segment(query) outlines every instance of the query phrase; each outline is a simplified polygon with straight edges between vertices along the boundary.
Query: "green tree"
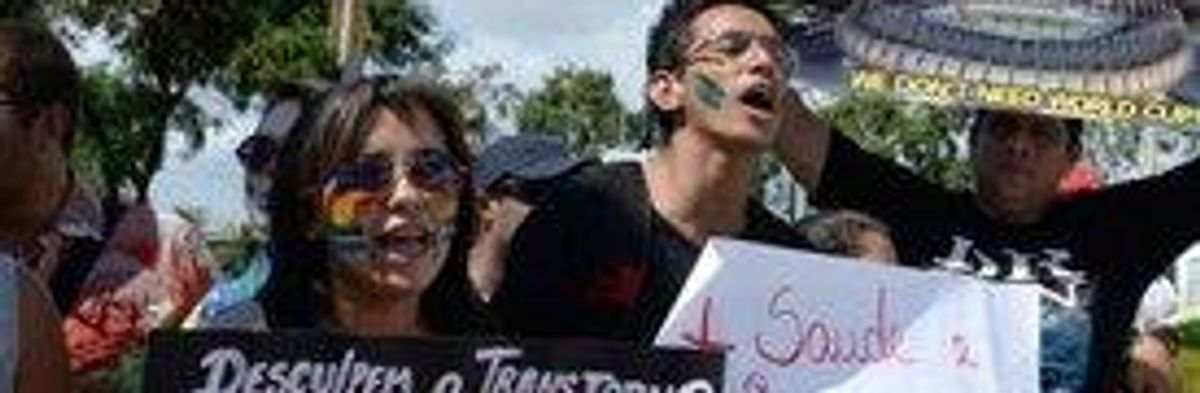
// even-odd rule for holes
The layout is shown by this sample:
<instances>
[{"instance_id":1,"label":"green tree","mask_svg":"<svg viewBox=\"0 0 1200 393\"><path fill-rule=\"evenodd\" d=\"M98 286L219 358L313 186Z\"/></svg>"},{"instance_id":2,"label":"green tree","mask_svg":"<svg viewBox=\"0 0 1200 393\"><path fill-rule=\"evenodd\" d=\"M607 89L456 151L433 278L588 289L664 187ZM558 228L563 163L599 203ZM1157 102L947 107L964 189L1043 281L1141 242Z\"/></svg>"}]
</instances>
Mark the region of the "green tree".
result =
<instances>
[{"instance_id":1,"label":"green tree","mask_svg":"<svg viewBox=\"0 0 1200 393\"><path fill-rule=\"evenodd\" d=\"M1196 129L1186 126L1142 125L1114 122L1088 122L1087 131L1083 136L1084 159L1100 171L1106 183L1120 182L1160 174L1187 160L1194 159L1200 151L1200 142L1196 138Z\"/></svg>"},{"instance_id":2,"label":"green tree","mask_svg":"<svg viewBox=\"0 0 1200 393\"><path fill-rule=\"evenodd\" d=\"M521 132L546 133L562 137L571 151L577 154L597 154L607 149L632 146L638 137L639 117L623 105L615 93L613 79L608 73L592 70L568 67L557 69L545 79L542 87L525 95L516 107L516 122Z\"/></svg>"},{"instance_id":3,"label":"green tree","mask_svg":"<svg viewBox=\"0 0 1200 393\"><path fill-rule=\"evenodd\" d=\"M852 92L840 97L828 106L819 109L818 113L844 132L867 150L907 166L928 180L953 188L967 188L970 181L970 170L966 159L968 155L964 123L961 116L951 110L922 104L905 103L882 95Z\"/></svg>"},{"instance_id":4,"label":"green tree","mask_svg":"<svg viewBox=\"0 0 1200 393\"><path fill-rule=\"evenodd\" d=\"M473 67L460 73L455 74L445 69L434 70L435 74L440 75L444 85L449 86L453 91L471 131L468 135L469 141L474 147L481 147L489 142L497 129L495 123L501 119L510 118L521 101L521 93L513 83L498 80L504 69L498 64L487 64Z\"/></svg>"},{"instance_id":5,"label":"green tree","mask_svg":"<svg viewBox=\"0 0 1200 393\"><path fill-rule=\"evenodd\" d=\"M195 149L199 147L217 119L197 105L191 92L199 88L209 88L233 102L238 109L245 109L256 95L283 81L311 78L335 79L339 72L333 45L328 35L329 6L319 1L273 0L240 1L232 0L186 1L136 0L49 0L42 2L40 12L52 20L67 22L81 29L70 33L105 36L120 57L114 66L89 70L85 85L86 134L82 156L100 161L89 165L105 175L110 192L125 191L144 201L151 179L163 161L165 139L169 132L181 132ZM365 0L360 3L365 22L356 25L364 57L376 68L397 69L423 62L436 62L448 48L447 42L437 37L433 17L425 6L401 0Z\"/></svg>"},{"instance_id":6,"label":"green tree","mask_svg":"<svg viewBox=\"0 0 1200 393\"><path fill-rule=\"evenodd\" d=\"M37 0L4 0L0 2L0 17L9 18L27 18L36 17L39 10Z\"/></svg>"}]
</instances>

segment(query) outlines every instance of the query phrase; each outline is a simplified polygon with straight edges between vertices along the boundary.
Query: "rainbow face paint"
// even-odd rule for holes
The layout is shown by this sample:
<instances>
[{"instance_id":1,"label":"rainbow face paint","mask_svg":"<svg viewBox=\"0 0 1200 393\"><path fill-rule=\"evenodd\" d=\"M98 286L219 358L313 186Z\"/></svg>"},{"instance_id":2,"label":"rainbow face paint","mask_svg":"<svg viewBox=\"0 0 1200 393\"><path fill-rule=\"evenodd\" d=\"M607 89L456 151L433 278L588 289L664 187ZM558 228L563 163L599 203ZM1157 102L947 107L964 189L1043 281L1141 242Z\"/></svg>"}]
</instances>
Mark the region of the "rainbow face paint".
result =
<instances>
[{"instance_id":1,"label":"rainbow face paint","mask_svg":"<svg viewBox=\"0 0 1200 393\"><path fill-rule=\"evenodd\" d=\"M379 260L384 247L385 225L393 214L403 215L402 219L416 222L420 227L432 234L435 241L431 246L439 249L448 244L454 231L454 221L457 211L457 195L430 191L410 183L395 185L389 181L379 181L392 178L392 171L379 171L357 163L337 172L331 177L322 200L322 224L318 236L325 241L330 258L340 263L365 263ZM416 200L400 203L414 203L408 207L389 207L389 200L395 192L414 192ZM406 191L398 191L398 187L413 187Z\"/></svg>"},{"instance_id":2,"label":"rainbow face paint","mask_svg":"<svg viewBox=\"0 0 1200 393\"><path fill-rule=\"evenodd\" d=\"M378 211L378 199L373 193L359 190L347 190L341 192L337 192L325 199L324 208L324 218L320 236L326 243L328 253L332 260L344 263L360 263L371 261L372 250L376 247L367 232L366 225L373 211Z\"/></svg>"}]
</instances>

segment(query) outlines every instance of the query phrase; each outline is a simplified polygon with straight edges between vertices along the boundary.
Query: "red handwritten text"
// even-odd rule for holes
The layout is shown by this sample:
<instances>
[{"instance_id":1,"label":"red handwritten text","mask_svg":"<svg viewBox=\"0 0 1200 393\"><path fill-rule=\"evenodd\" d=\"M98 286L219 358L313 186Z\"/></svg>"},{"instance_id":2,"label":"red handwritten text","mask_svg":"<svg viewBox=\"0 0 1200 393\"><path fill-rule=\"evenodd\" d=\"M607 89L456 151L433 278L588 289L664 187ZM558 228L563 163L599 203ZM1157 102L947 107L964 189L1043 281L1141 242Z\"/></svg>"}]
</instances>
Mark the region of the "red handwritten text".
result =
<instances>
[{"instance_id":1,"label":"red handwritten text","mask_svg":"<svg viewBox=\"0 0 1200 393\"><path fill-rule=\"evenodd\" d=\"M835 321L821 315L803 315L791 286L784 285L772 295L767 311L772 320L780 324L789 335L780 339L760 333L755 336L754 344L757 355L764 360L780 367L786 367L798 364L846 366L891 363L906 364L916 361L902 353L904 341L903 335L893 321L890 313L887 288L877 288L873 321L860 329L839 325Z\"/></svg>"}]
</instances>

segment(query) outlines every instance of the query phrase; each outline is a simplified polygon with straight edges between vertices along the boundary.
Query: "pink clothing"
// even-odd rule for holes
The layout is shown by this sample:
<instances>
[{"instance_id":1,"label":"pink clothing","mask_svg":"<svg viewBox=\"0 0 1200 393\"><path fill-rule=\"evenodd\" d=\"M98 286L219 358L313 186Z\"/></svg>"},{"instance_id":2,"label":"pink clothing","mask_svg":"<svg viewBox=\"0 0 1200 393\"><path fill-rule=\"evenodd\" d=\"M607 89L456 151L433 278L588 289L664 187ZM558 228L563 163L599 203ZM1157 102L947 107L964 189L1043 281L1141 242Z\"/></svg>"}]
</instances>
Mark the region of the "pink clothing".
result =
<instances>
[{"instance_id":1,"label":"pink clothing","mask_svg":"<svg viewBox=\"0 0 1200 393\"><path fill-rule=\"evenodd\" d=\"M64 317L64 330L73 372L84 385L78 388L88 391L114 391L107 374L121 364L125 357L143 349L150 330L177 327L211 286L210 270L214 265L198 229L181 218L156 214L149 206L141 205L125 209L79 290L77 300ZM65 250L72 241L98 241L103 232L104 221L98 200L85 189L78 186L51 228L36 240L36 250L25 250L23 260L45 278L49 277L48 266L65 265Z\"/></svg>"}]
</instances>

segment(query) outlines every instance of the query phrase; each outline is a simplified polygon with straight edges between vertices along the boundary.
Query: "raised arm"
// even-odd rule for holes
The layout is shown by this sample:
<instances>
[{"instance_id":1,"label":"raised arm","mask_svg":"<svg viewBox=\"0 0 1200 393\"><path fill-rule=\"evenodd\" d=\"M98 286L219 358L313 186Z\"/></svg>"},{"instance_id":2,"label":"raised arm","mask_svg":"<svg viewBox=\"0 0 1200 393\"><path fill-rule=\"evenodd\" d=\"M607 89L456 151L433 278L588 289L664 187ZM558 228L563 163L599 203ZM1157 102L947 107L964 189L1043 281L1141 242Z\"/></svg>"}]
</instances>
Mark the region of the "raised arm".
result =
<instances>
[{"instance_id":1,"label":"raised arm","mask_svg":"<svg viewBox=\"0 0 1200 393\"><path fill-rule=\"evenodd\" d=\"M804 103L795 90L788 89L783 100L782 117L774 148L777 156L792 176L798 182L810 193L815 193L820 181L829 149L831 137L831 129L824 121L816 116Z\"/></svg>"},{"instance_id":2,"label":"raised arm","mask_svg":"<svg viewBox=\"0 0 1200 393\"><path fill-rule=\"evenodd\" d=\"M796 181L804 186L813 205L823 208L841 208L857 210L883 220L891 225L925 218L927 214L947 206L953 194L944 187L927 181L911 170L889 159L865 151L852 140L808 109L794 92L789 92L782 113L783 118L775 146L776 153Z\"/></svg>"}]
</instances>

